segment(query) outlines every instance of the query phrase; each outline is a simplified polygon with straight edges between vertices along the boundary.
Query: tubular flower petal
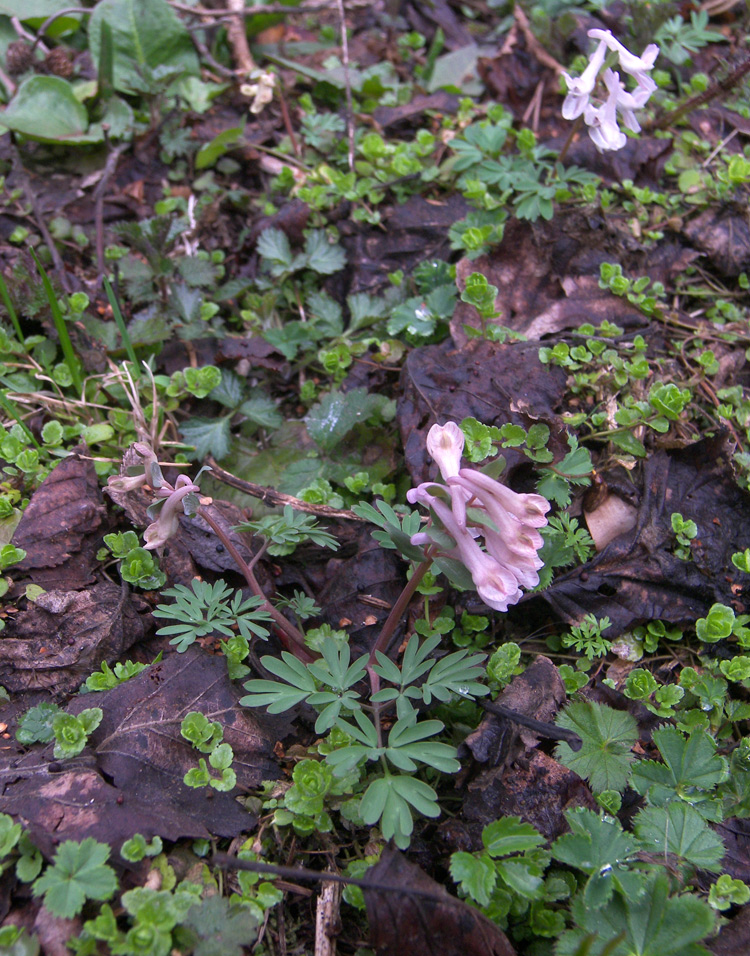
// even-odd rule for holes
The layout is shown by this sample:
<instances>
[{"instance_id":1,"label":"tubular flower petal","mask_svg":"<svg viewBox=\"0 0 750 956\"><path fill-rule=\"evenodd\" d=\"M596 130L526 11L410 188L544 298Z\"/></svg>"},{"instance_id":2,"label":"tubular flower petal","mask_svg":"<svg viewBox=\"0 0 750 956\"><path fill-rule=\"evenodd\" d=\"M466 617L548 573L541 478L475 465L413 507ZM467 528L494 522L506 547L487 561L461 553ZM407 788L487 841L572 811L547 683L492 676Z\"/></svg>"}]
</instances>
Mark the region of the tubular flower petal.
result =
<instances>
[{"instance_id":1,"label":"tubular flower petal","mask_svg":"<svg viewBox=\"0 0 750 956\"><path fill-rule=\"evenodd\" d=\"M620 89L619 75L608 69L604 74L604 79L610 95L600 108L588 107L584 115L585 121L589 128L589 136L597 147L601 150L617 150L626 144L627 138L620 130L617 123L617 114L618 96Z\"/></svg>"},{"instance_id":2,"label":"tubular flower petal","mask_svg":"<svg viewBox=\"0 0 750 956\"><path fill-rule=\"evenodd\" d=\"M188 480L181 483L181 486L170 492L160 511L157 519L144 530L145 550L154 550L162 547L171 536L175 534L179 526L178 520L181 509L181 502L189 493L198 493L200 488ZM159 493L163 493L164 489L160 489ZM178 477L177 482L181 482Z\"/></svg>"},{"instance_id":3,"label":"tubular flower petal","mask_svg":"<svg viewBox=\"0 0 750 956\"><path fill-rule=\"evenodd\" d=\"M506 510L523 523L536 528L545 526L547 522L546 514L550 509L550 503L543 496L536 494L520 494L482 473L471 469L462 469L459 473L462 486L486 506L486 498L495 499Z\"/></svg>"},{"instance_id":4,"label":"tubular flower petal","mask_svg":"<svg viewBox=\"0 0 750 956\"><path fill-rule=\"evenodd\" d=\"M583 113L589 101L589 97L594 89L599 71L603 64L607 49L606 43L601 41L592 55L588 65L580 77L574 78L565 72L561 73L567 85L568 93L562 107L562 114L565 119L571 120L576 118Z\"/></svg>"},{"instance_id":5,"label":"tubular flower petal","mask_svg":"<svg viewBox=\"0 0 750 956\"><path fill-rule=\"evenodd\" d=\"M598 40L603 43L613 52L618 54L619 64L622 70L635 78L639 87L646 89L650 93L655 91L657 87L655 83L647 73L653 68L660 49L656 44L648 45L640 58L633 54L619 41L615 38L609 30L593 29L588 32L588 36Z\"/></svg>"},{"instance_id":6,"label":"tubular flower petal","mask_svg":"<svg viewBox=\"0 0 750 956\"><path fill-rule=\"evenodd\" d=\"M141 475L129 476L122 475L118 476L109 476L107 484L108 488L118 491L125 492L129 492L146 484L147 479L145 473Z\"/></svg>"},{"instance_id":7,"label":"tubular flower petal","mask_svg":"<svg viewBox=\"0 0 750 956\"><path fill-rule=\"evenodd\" d=\"M522 595L515 576L508 568L504 567L494 558L482 550L467 529L459 524L450 508L443 502L431 495L430 505L456 543L455 550L450 554L459 560L469 571L478 593L488 606L501 611L506 611L509 605L517 602Z\"/></svg>"},{"instance_id":8,"label":"tubular flower petal","mask_svg":"<svg viewBox=\"0 0 750 956\"><path fill-rule=\"evenodd\" d=\"M454 422L449 421L442 426L436 424L431 427L426 440L426 447L429 454L437 464L444 480L459 473L461 458L465 442L464 436L459 426Z\"/></svg>"},{"instance_id":9,"label":"tubular flower petal","mask_svg":"<svg viewBox=\"0 0 750 956\"><path fill-rule=\"evenodd\" d=\"M488 553L515 576L518 585L528 588L535 588L539 583L539 576L537 572L545 563L539 558L537 552L533 551L525 556L520 556L511 552L504 541L502 535L486 526L483 530L485 544Z\"/></svg>"}]
</instances>

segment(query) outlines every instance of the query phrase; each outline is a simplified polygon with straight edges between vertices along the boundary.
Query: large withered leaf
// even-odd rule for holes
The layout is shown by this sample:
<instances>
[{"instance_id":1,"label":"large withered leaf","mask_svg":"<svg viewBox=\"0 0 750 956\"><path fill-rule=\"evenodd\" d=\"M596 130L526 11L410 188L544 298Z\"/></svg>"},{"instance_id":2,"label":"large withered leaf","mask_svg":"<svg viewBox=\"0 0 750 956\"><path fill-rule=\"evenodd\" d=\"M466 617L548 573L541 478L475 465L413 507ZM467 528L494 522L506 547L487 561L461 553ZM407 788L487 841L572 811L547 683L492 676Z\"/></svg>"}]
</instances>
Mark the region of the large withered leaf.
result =
<instances>
[{"instance_id":1,"label":"large withered leaf","mask_svg":"<svg viewBox=\"0 0 750 956\"><path fill-rule=\"evenodd\" d=\"M598 811L598 806L587 784L574 772L540 750L532 749L519 756L510 769L500 766L484 771L469 784L467 796L463 803L463 814L473 839L473 848L481 849L481 831L488 824L504 816L519 816L534 826L551 841L569 829L563 812L570 807L581 806Z\"/></svg>"},{"instance_id":2,"label":"large withered leaf","mask_svg":"<svg viewBox=\"0 0 750 956\"><path fill-rule=\"evenodd\" d=\"M167 792L159 804L145 804L131 788L119 788L105 781L99 772L91 766L92 761L89 755L83 761L75 760L69 763L50 763L42 753L34 752L12 767L0 771L0 782L5 784L0 801L0 811L18 817L30 832L34 843L48 857L52 856L60 840L69 839L79 841L89 836L117 848L137 832L150 840L155 834L172 841L181 838L209 838L212 833L208 820L203 823L199 816L182 813L170 800ZM248 830L254 821L250 814L245 814Z\"/></svg>"},{"instance_id":3,"label":"large withered leaf","mask_svg":"<svg viewBox=\"0 0 750 956\"><path fill-rule=\"evenodd\" d=\"M27 552L25 558L14 566L14 576L20 571L34 571L33 582L48 589L61 588L72 589L82 587L93 580L92 570L95 564L96 542L93 537L106 512L92 461L83 459L74 453L58 464L34 493L13 536L12 543ZM78 452L87 453L84 445Z\"/></svg>"},{"instance_id":4,"label":"large withered leaf","mask_svg":"<svg viewBox=\"0 0 750 956\"><path fill-rule=\"evenodd\" d=\"M57 692L70 692L78 689L83 680L105 660L112 663L143 637L149 616L147 603L140 597L130 593L127 587L104 582L84 591L49 591L9 620L0 643L0 683L13 692L34 689L53 689Z\"/></svg>"},{"instance_id":5,"label":"large withered leaf","mask_svg":"<svg viewBox=\"0 0 750 956\"><path fill-rule=\"evenodd\" d=\"M164 807L165 802L181 814L194 819L219 836L233 836L251 826L251 818L234 798L278 774L272 751L278 737L284 735L285 719L265 717L238 704L241 691L229 680L225 659L193 647L183 654L174 654L144 670L140 675L103 694L78 698L68 708L74 712L93 705L102 707L104 718L90 739L99 769L120 789L133 794L145 806ZM200 756L179 733L182 720L190 711L201 711L210 721L219 721L224 729L224 740L233 747L237 789L230 793L188 788L182 781L186 772L197 765Z\"/></svg>"},{"instance_id":6,"label":"large withered leaf","mask_svg":"<svg viewBox=\"0 0 750 956\"><path fill-rule=\"evenodd\" d=\"M466 417L474 417L487 424L501 425L511 422L528 426L530 418L553 421L565 390L566 374L561 368L545 366L538 359L538 345L522 343L501 345L473 338L464 348L456 349L450 341L412 350L402 373L397 416L405 451L406 464L415 482L427 480L430 466L425 444L428 428L436 422L441 424L450 419L459 422ZM560 457L569 449L563 440Z\"/></svg>"},{"instance_id":7,"label":"large withered leaf","mask_svg":"<svg viewBox=\"0 0 750 956\"><path fill-rule=\"evenodd\" d=\"M386 891L375 888L364 888L372 944L378 956L515 956L515 951L502 930L474 908L450 895L444 887L433 880L418 866L409 862L403 854L388 845L375 866L368 870L365 879L372 883L398 888L400 892Z\"/></svg>"},{"instance_id":8,"label":"large withered leaf","mask_svg":"<svg viewBox=\"0 0 750 956\"><path fill-rule=\"evenodd\" d=\"M53 760L52 745L7 760L0 770L0 811L24 818L41 849L52 852L53 842L63 837L79 840L88 835L116 846L137 832L172 840L213 836L231 837L252 830L257 820L235 799L278 773L272 753L275 741L286 734L286 719L263 717L238 705L240 693L228 678L225 660L192 647L184 655L175 654L108 692L77 696L66 709L73 714L90 707L101 707L104 718L81 755L69 761ZM180 734L181 721L192 709L222 723L225 741L233 747L237 787L230 793L190 788L182 782L186 771L197 766L200 755Z\"/></svg>"},{"instance_id":9,"label":"large withered leaf","mask_svg":"<svg viewBox=\"0 0 750 956\"><path fill-rule=\"evenodd\" d=\"M557 669L548 658L540 656L521 674L515 677L494 702L527 717L547 722L551 721L566 698L564 685ZM467 736L460 749L463 754L469 751L476 761L491 766L508 766L524 750L538 745L539 737L534 731L515 723L503 716L488 712L474 731Z\"/></svg>"},{"instance_id":10,"label":"large withered leaf","mask_svg":"<svg viewBox=\"0 0 750 956\"><path fill-rule=\"evenodd\" d=\"M731 445L720 438L703 440L681 449L655 452L643 464L643 485L636 525L606 546L591 562L560 577L541 595L566 622L579 622L588 613L610 618L611 624L604 636L610 640L640 621L659 619L687 627L706 614L713 602L730 603L740 612L743 608L731 586L737 575L731 563L731 555L746 548L746 529L750 520L750 496L735 484L730 463ZM673 553L676 542L670 515L676 511L697 524L698 534L691 547L692 561L683 561Z\"/></svg>"},{"instance_id":11,"label":"large withered leaf","mask_svg":"<svg viewBox=\"0 0 750 956\"><path fill-rule=\"evenodd\" d=\"M530 224L518 221L507 223L504 242L487 255L474 260L463 259L457 265L457 284L461 290L472 273L481 273L499 290L495 302L499 316L495 322L521 333L531 340L567 329L576 329L585 322L597 325L606 320L627 329L646 326L647 321L642 312L624 298L619 298L599 286L599 264L608 260L605 248L621 246L601 224L597 232L583 216L570 214L549 223ZM451 323L451 333L457 348L469 341L464 324L479 328L479 315L473 307L459 301Z\"/></svg>"}]
</instances>

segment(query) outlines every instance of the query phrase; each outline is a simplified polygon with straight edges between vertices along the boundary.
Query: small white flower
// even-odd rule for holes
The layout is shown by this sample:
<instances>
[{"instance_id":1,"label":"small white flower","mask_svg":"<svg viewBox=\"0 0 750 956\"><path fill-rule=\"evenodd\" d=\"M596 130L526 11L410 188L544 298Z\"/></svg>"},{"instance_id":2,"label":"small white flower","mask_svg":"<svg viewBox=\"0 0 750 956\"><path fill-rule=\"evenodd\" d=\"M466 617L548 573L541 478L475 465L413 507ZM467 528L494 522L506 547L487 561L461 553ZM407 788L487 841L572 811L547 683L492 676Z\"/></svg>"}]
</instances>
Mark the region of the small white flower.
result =
<instances>
[{"instance_id":1,"label":"small white flower","mask_svg":"<svg viewBox=\"0 0 750 956\"><path fill-rule=\"evenodd\" d=\"M621 131L617 123L617 115L618 95L621 89L618 75L609 69L604 72L604 79L609 92L607 100L598 108L588 106L584 114L584 119L589 129L589 135L597 148L604 151L621 149L625 144L628 138Z\"/></svg>"},{"instance_id":2,"label":"small white flower","mask_svg":"<svg viewBox=\"0 0 750 956\"><path fill-rule=\"evenodd\" d=\"M568 93L562 107L562 115L565 119L572 120L582 115L589 102L589 98L595 87L599 72L603 64L607 49L606 45L602 40L591 57L588 65L581 76L577 78L573 78L565 72L561 73L567 85Z\"/></svg>"},{"instance_id":3,"label":"small white flower","mask_svg":"<svg viewBox=\"0 0 750 956\"><path fill-rule=\"evenodd\" d=\"M276 78L273 73L265 72L259 70L255 70L250 74L250 78L256 82L242 84L240 87L240 94L249 98L253 98L253 101L249 109L252 114L257 114L261 112L266 105L272 101L275 87Z\"/></svg>"},{"instance_id":4,"label":"small white flower","mask_svg":"<svg viewBox=\"0 0 750 956\"><path fill-rule=\"evenodd\" d=\"M615 38L609 30L593 29L588 32L588 36L606 44L610 51L618 53L619 64L623 71L634 77L638 85L652 93L658 88L648 73L653 67L659 52L659 47L655 44L648 45L640 58L633 54L619 41Z\"/></svg>"},{"instance_id":5,"label":"small white flower","mask_svg":"<svg viewBox=\"0 0 750 956\"><path fill-rule=\"evenodd\" d=\"M649 74L660 51L656 44L650 44L640 57L633 54L607 30L594 29L587 32L588 36L599 41L583 74L577 79L571 78L567 73L563 73L569 91L563 104L562 114L565 119L574 119L582 115L589 130L590 137L599 150L618 150L626 144L627 138L618 125L618 111L627 129L637 132L641 129L634 111L643 107L657 86ZM591 98L601 68L604 64L607 51L616 52L621 70L635 78L637 85L633 92L628 92L620 81L619 74L608 68L604 70L603 78L608 91L607 99L598 105Z\"/></svg>"}]
</instances>

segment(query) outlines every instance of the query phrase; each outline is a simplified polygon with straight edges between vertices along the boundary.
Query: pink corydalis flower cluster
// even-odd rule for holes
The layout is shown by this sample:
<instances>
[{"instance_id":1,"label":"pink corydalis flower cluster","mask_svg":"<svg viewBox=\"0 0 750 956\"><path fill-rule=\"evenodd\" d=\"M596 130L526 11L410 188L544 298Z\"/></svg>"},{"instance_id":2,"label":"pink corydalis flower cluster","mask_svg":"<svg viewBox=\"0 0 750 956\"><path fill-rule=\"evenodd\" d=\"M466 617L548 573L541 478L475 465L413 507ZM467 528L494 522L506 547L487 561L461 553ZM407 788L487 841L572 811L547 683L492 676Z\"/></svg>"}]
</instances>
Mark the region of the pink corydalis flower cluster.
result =
<instances>
[{"instance_id":1,"label":"pink corydalis flower cluster","mask_svg":"<svg viewBox=\"0 0 750 956\"><path fill-rule=\"evenodd\" d=\"M108 488L122 492L129 492L146 485L151 487L157 500L150 506L147 513L154 521L144 530L145 550L155 550L161 548L172 535L179 529L179 513L195 514L199 502L187 496L200 494L200 487L185 475L178 476L173 485L166 481L163 476L155 454L149 446L137 441L131 447L138 457L142 459L142 464L130 470L138 473L109 477Z\"/></svg>"},{"instance_id":2,"label":"pink corydalis flower cluster","mask_svg":"<svg viewBox=\"0 0 750 956\"><path fill-rule=\"evenodd\" d=\"M660 51L656 44L649 44L641 57L634 55L607 30L593 29L588 32L588 36L600 41L591 57L588 65L580 77L574 78L563 72L568 92L562 107L563 118L571 120L582 115L589 130L589 136L600 151L621 149L628 137L619 129L617 118L619 113L625 126L634 132L641 131L634 111L644 106L657 86L649 74ZM603 77L608 97L596 107L590 100L608 52L616 53L621 70L635 79L636 85L632 92L628 92L620 79L620 74L609 68L605 69Z\"/></svg>"},{"instance_id":3,"label":"pink corydalis flower cluster","mask_svg":"<svg viewBox=\"0 0 750 956\"><path fill-rule=\"evenodd\" d=\"M438 466L446 486L426 482L407 492L409 503L418 502L430 508L456 545L445 554L464 565L470 573L479 595L489 607L503 611L522 597L521 587L534 588L539 582L538 570L544 565L537 553L544 542L538 529L546 525L550 503L538 494L519 494L486 475L473 469L461 469L464 436L456 422L448 422L443 426L433 425L427 437L427 450ZM411 538L411 544L420 545L433 542L428 533L420 532ZM448 490L450 504L433 492ZM482 538L484 549L479 545Z\"/></svg>"}]
</instances>

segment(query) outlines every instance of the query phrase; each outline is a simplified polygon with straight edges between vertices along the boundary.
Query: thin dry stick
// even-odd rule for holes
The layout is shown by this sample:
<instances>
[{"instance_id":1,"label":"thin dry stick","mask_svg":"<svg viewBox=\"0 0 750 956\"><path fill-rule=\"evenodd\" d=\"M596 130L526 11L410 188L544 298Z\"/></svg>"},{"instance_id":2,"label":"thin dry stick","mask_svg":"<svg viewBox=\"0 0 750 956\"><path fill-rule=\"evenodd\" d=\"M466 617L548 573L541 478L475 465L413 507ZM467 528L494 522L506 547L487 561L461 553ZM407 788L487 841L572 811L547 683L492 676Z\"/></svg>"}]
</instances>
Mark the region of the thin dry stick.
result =
<instances>
[{"instance_id":1,"label":"thin dry stick","mask_svg":"<svg viewBox=\"0 0 750 956\"><path fill-rule=\"evenodd\" d=\"M281 632L295 647L294 651L295 655L304 662L314 661L314 656L310 651L304 641L304 637L296 627L283 616L267 599L250 566L244 560L226 532L210 514L205 507L200 506L197 513L206 522L220 539L239 569L243 574L249 586L254 593L263 599L261 607L269 613Z\"/></svg>"},{"instance_id":2,"label":"thin dry stick","mask_svg":"<svg viewBox=\"0 0 750 956\"><path fill-rule=\"evenodd\" d=\"M340 884L326 882L323 887L317 901L316 911L315 944L314 956L335 956L335 928L340 922L339 912L342 889Z\"/></svg>"},{"instance_id":3,"label":"thin dry stick","mask_svg":"<svg viewBox=\"0 0 750 956\"><path fill-rule=\"evenodd\" d=\"M227 26L227 36L236 62L240 72L249 74L257 67L249 48L245 27L244 17L245 13L244 0L227 0L227 8L233 15Z\"/></svg>"},{"instance_id":4,"label":"thin dry stick","mask_svg":"<svg viewBox=\"0 0 750 956\"><path fill-rule=\"evenodd\" d=\"M705 91L691 98L675 109L659 117L651 123L644 124L644 131L648 132L666 128L691 111L709 102L716 97L729 92L750 70L750 56L747 56L734 70L725 77L713 84Z\"/></svg>"},{"instance_id":5,"label":"thin dry stick","mask_svg":"<svg viewBox=\"0 0 750 956\"><path fill-rule=\"evenodd\" d=\"M102 175L94 191L95 227L98 280L100 284L105 273L105 258L103 217L104 193L110 180L116 169L120 156L127 148L127 144L123 143L111 150L107 158Z\"/></svg>"},{"instance_id":6,"label":"thin dry stick","mask_svg":"<svg viewBox=\"0 0 750 956\"><path fill-rule=\"evenodd\" d=\"M13 97L17 89L15 82L0 68L0 81L5 87L9 97Z\"/></svg>"},{"instance_id":7,"label":"thin dry stick","mask_svg":"<svg viewBox=\"0 0 750 956\"><path fill-rule=\"evenodd\" d=\"M242 9L242 16L246 18L261 14L303 14L331 7L335 4L326 0L309 0L294 7L279 4L264 6L247 6ZM194 16L204 17L208 19L219 20L228 19L229 16L225 10L185 5L173 0L169 0L170 6L176 11ZM233 17L237 14L232 13Z\"/></svg>"},{"instance_id":8,"label":"thin dry stick","mask_svg":"<svg viewBox=\"0 0 750 956\"><path fill-rule=\"evenodd\" d=\"M296 497L279 492L272 488L246 481L224 470L212 457L208 456L205 462L212 468L212 476L220 481L270 505L289 505L296 510L316 515L322 518L340 518L357 522L365 521L353 512L345 509L336 509L329 506L312 504Z\"/></svg>"},{"instance_id":9,"label":"thin dry stick","mask_svg":"<svg viewBox=\"0 0 750 956\"><path fill-rule=\"evenodd\" d=\"M36 222L43 239L49 250L55 270L66 293L70 293L72 289L63 261L46 224L45 217L28 176L15 143L11 144L11 152L14 166L18 172L21 181L24 194L31 204Z\"/></svg>"},{"instance_id":10,"label":"thin dry stick","mask_svg":"<svg viewBox=\"0 0 750 956\"><path fill-rule=\"evenodd\" d=\"M349 57L347 33L343 0L337 0L340 24L342 55L342 61L344 68L344 74L347 118L346 116L348 139L348 159L350 172L354 170L354 120L351 87L349 67Z\"/></svg>"},{"instance_id":11,"label":"thin dry stick","mask_svg":"<svg viewBox=\"0 0 750 956\"><path fill-rule=\"evenodd\" d=\"M51 25L58 19L66 15L79 14L91 15L92 11L91 9L80 7L71 7L56 11L42 23L37 32L36 37L32 46L32 52L41 42L42 38Z\"/></svg>"}]
</instances>

